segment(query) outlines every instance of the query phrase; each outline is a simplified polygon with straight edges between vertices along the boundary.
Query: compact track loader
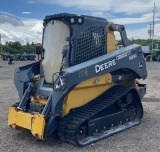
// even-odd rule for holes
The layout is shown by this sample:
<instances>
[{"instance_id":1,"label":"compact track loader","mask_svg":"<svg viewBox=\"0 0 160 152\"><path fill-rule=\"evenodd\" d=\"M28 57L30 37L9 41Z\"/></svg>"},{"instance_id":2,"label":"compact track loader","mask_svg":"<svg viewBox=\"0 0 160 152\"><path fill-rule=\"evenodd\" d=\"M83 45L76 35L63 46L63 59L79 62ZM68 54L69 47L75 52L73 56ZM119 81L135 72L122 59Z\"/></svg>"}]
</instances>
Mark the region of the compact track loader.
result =
<instances>
[{"instance_id":1,"label":"compact track loader","mask_svg":"<svg viewBox=\"0 0 160 152\"><path fill-rule=\"evenodd\" d=\"M147 76L146 65L140 45L130 45L126 35L124 26L112 23L102 18L87 16L83 15L79 16L72 14L63 13L54 15L46 16L44 20L44 26L42 42L43 42L43 47L41 51L41 60L28 65L16 68L14 75L14 82L19 94L20 100L13 105L9 107L8 120L8 125L13 128L24 128L30 130L34 137L41 139L47 139L57 133L60 139L71 143L78 146L83 146L89 144L136 125L139 124L143 116L143 109L141 101L146 91L146 85L138 83L138 79L145 79ZM114 30L120 33L124 47L115 51L115 41Z\"/></svg>"}]
</instances>

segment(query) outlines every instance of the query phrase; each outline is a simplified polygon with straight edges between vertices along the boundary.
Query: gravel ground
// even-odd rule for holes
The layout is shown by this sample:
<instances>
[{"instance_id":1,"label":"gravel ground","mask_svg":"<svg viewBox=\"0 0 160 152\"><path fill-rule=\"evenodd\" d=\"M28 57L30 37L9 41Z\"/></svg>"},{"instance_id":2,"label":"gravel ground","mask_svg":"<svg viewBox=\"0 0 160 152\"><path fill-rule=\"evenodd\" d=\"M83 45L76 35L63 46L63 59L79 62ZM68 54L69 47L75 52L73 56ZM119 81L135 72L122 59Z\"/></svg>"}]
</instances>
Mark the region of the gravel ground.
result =
<instances>
[{"instance_id":1,"label":"gravel ground","mask_svg":"<svg viewBox=\"0 0 160 152\"><path fill-rule=\"evenodd\" d=\"M160 137L160 78L160 62L153 62L147 63L148 77L145 81L140 81L147 84L147 93L143 101L144 113L144 117L140 125L134 127L105 139L88 146L82 148L76 147L70 144L62 142L55 137L54 139L45 141L38 141L31 135L29 131L23 130L16 130L10 129L7 125L7 112L8 106L18 101L18 94L15 87L13 83L13 71L16 66L22 65L30 63L29 61L23 62L19 61L15 62L15 65L8 65L6 61L2 61L0 58L0 119L0 152L41 152L46 151L44 152L76 151L92 151L99 152L97 151L118 152L136 152L134 151L141 152L160 152L160 143L159 145Z\"/></svg>"}]
</instances>

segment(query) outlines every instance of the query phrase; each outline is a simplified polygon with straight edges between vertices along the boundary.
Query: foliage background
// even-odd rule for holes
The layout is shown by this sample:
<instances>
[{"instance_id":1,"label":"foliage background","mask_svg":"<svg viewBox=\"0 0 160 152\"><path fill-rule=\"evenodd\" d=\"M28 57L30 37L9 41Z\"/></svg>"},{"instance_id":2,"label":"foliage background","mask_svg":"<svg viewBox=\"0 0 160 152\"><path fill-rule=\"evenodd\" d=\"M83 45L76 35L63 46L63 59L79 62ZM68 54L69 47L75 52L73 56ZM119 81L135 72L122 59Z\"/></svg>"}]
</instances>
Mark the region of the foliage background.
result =
<instances>
[{"instance_id":1,"label":"foliage background","mask_svg":"<svg viewBox=\"0 0 160 152\"><path fill-rule=\"evenodd\" d=\"M21 45L20 42L6 42L5 45L2 46L3 50L3 53L9 54L13 54L14 56L14 54L35 53L36 45L36 44L32 42L31 44L27 43L25 45ZM144 46L150 46L150 51L152 47L152 40L148 39L147 40L145 39L136 39L132 38L128 40L131 42L129 43L134 44L138 44ZM121 40L117 40L116 43L117 45L121 45L122 43L122 41ZM156 41L157 41L159 40L154 40L153 47L154 48Z\"/></svg>"},{"instance_id":2,"label":"foliage background","mask_svg":"<svg viewBox=\"0 0 160 152\"><path fill-rule=\"evenodd\" d=\"M35 44L32 42L31 44L27 43L25 44L27 45L21 45L20 42L6 42L6 44L2 46L2 49L3 53L10 54L22 54L27 53L25 54L30 53L35 53L36 44Z\"/></svg>"}]
</instances>

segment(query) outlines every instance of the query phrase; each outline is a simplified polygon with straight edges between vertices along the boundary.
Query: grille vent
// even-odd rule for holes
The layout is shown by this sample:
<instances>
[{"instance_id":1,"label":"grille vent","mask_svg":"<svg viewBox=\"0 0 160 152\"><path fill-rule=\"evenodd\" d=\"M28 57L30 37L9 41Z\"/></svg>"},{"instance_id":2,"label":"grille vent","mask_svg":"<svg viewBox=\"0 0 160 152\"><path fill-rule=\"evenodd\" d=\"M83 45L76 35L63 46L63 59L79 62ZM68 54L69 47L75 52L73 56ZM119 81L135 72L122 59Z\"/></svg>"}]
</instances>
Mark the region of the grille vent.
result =
<instances>
[{"instance_id":1,"label":"grille vent","mask_svg":"<svg viewBox=\"0 0 160 152\"><path fill-rule=\"evenodd\" d=\"M75 64L78 64L89 60L100 56L106 54L105 39L106 34L105 31L105 27L101 26L93 26L88 28L80 34L80 35L77 39L77 48L75 54Z\"/></svg>"}]
</instances>

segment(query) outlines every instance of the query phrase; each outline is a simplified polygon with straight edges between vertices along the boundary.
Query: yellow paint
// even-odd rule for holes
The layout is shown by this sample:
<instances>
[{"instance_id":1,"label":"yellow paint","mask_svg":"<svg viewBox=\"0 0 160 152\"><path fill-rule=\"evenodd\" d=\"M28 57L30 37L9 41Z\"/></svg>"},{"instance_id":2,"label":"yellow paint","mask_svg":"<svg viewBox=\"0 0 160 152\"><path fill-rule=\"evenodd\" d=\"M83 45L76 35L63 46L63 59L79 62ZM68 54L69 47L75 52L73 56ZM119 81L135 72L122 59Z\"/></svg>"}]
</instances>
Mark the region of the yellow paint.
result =
<instances>
[{"instance_id":1,"label":"yellow paint","mask_svg":"<svg viewBox=\"0 0 160 152\"><path fill-rule=\"evenodd\" d=\"M34 94L33 96L32 94L31 101L33 102L37 102L42 104L46 104L47 100L48 99L41 98L40 99L38 94ZM36 87L38 84L39 79L40 81L40 75L36 75L35 78L35 80L34 83Z\"/></svg>"},{"instance_id":2,"label":"yellow paint","mask_svg":"<svg viewBox=\"0 0 160 152\"><path fill-rule=\"evenodd\" d=\"M114 31L110 31L109 28L110 25L114 23L110 22L109 22L107 26L107 53L113 52L115 49L115 38Z\"/></svg>"},{"instance_id":3,"label":"yellow paint","mask_svg":"<svg viewBox=\"0 0 160 152\"><path fill-rule=\"evenodd\" d=\"M45 116L40 114L34 114L34 117L32 119L32 126L31 131L32 135L40 139L44 139L44 129L46 125L45 118Z\"/></svg>"},{"instance_id":4,"label":"yellow paint","mask_svg":"<svg viewBox=\"0 0 160 152\"><path fill-rule=\"evenodd\" d=\"M63 108L63 115L65 115L69 113L70 109L77 107L79 107L87 103L95 98L101 94L115 84L112 83L112 78L110 73L109 73L107 74L106 74L92 78L88 80L82 82L73 89L66 97L64 101Z\"/></svg>"},{"instance_id":5,"label":"yellow paint","mask_svg":"<svg viewBox=\"0 0 160 152\"><path fill-rule=\"evenodd\" d=\"M47 100L48 99L39 98L39 95L37 94L33 94L35 95L32 95L31 101L34 102L38 102L42 104L46 104Z\"/></svg>"},{"instance_id":6,"label":"yellow paint","mask_svg":"<svg viewBox=\"0 0 160 152\"><path fill-rule=\"evenodd\" d=\"M13 128L15 128L19 127L24 128L30 130L33 135L34 136L40 139L43 139L44 133L44 129L46 124L45 120L45 116L40 114L32 114L21 111L14 107L9 107L8 116L8 125Z\"/></svg>"}]
</instances>

